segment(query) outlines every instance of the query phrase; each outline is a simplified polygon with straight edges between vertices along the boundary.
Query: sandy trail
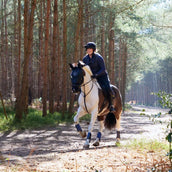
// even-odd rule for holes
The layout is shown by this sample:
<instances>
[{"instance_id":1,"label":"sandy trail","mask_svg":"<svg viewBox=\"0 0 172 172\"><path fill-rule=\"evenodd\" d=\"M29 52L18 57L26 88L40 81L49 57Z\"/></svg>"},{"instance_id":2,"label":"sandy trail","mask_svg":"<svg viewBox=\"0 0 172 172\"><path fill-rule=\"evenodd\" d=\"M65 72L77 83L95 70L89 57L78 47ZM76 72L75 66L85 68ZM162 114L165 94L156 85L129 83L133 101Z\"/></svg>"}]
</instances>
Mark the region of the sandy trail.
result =
<instances>
[{"instance_id":1,"label":"sandy trail","mask_svg":"<svg viewBox=\"0 0 172 172\"><path fill-rule=\"evenodd\" d=\"M108 162L108 164L101 167L95 165L91 165L94 160L95 164L97 160L97 162L104 157L109 157L109 155L121 155L121 151L124 155L126 151L123 150L127 148L119 148L115 146L116 130L110 131L105 130L102 136L102 141L99 147L95 149L91 144L90 150L83 150L83 145L86 139L81 139L75 129L73 124L69 125L60 124L60 126L36 130L14 131L12 132L0 133L0 149L1 153L0 162L0 171L16 167L16 164L21 164L26 171L32 169L39 171L61 171L66 170L77 171L94 171L98 169L104 169L101 171L105 171L105 166L112 170L112 169L118 167L122 168L122 161L118 161L119 157L115 157L118 159L112 164L116 164L116 167L114 165L110 167L108 165L109 163L107 159L102 159ZM126 112L122 115L121 122L121 145L126 145L130 141L134 139L142 139L152 140L156 139L160 141L165 139L166 124L162 124L158 123L154 124L149 118L145 116L141 116L142 109L145 109L144 113L149 115L154 114L161 112L164 114L169 111L168 110L153 108L147 108L139 106L135 106L131 111ZM96 136L98 129L96 122L92 135L92 142ZM88 126L88 122L84 121L81 121L81 125L84 130L87 130ZM171 116L162 115L163 116L159 119L163 121L169 121ZM21 167L17 165L18 171ZM88 165L78 165L86 163Z\"/></svg>"}]
</instances>

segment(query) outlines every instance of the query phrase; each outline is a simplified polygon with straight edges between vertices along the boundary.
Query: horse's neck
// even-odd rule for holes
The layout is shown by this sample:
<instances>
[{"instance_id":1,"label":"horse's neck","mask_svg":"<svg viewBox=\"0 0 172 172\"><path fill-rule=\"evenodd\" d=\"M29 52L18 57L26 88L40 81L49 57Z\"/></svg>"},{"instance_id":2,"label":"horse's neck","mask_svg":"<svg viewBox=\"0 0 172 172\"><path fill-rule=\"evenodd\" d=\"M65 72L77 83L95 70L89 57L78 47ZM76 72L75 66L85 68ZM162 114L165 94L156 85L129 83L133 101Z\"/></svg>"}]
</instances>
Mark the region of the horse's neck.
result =
<instances>
[{"instance_id":1,"label":"horse's neck","mask_svg":"<svg viewBox=\"0 0 172 172\"><path fill-rule=\"evenodd\" d=\"M82 88L81 86L82 93L83 91L86 95L88 93L91 88L93 83L92 84L91 77L87 76L87 73L84 77L84 82Z\"/></svg>"},{"instance_id":2,"label":"horse's neck","mask_svg":"<svg viewBox=\"0 0 172 172\"><path fill-rule=\"evenodd\" d=\"M84 82L82 87L81 88L82 92L84 92L86 94L90 93L89 92L89 90L90 92L93 86L93 81L91 81L91 75L92 73L90 69L88 71L88 67L85 71Z\"/></svg>"}]
</instances>

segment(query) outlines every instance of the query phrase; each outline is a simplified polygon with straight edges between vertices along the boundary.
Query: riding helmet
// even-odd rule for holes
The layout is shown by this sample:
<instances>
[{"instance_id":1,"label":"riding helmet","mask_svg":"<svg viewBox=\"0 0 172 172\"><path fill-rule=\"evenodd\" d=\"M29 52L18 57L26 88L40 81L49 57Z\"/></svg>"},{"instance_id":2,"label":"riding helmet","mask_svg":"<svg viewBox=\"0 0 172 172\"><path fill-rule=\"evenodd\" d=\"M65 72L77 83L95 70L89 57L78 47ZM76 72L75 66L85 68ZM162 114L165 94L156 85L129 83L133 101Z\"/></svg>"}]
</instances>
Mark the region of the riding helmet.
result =
<instances>
[{"instance_id":1,"label":"riding helmet","mask_svg":"<svg viewBox=\"0 0 172 172\"><path fill-rule=\"evenodd\" d=\"M96 49L96 44L93 42L89 42L84 46L86 49L87 50L89 48L93 49L94 52Z\"/></svg>"}]
</instances>

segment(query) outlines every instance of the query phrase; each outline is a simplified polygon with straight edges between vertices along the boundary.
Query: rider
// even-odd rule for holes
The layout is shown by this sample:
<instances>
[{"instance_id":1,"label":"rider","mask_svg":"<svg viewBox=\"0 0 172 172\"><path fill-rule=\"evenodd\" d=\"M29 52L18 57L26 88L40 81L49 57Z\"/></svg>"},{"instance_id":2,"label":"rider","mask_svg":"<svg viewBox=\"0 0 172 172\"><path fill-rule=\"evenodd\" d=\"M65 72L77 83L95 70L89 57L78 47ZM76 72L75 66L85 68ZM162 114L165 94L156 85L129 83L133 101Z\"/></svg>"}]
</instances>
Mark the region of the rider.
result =
<instances>
[{"instance_id":1,"label":"rider","mask_svg":"<svg viewBox=\"0 0 172 172\"><path fill-rule=\"evenodd\" d=\"M113 104L113 100L115 97L115 95L113 91L110 86L110 83L109 78L107 72L107 70L105 68L105 64L102 56L94 51L96 51L96 44L93 42L88 42L85 46L87 53L87 54L83 59L83 61L85 64L90 66L92 73L93 73L92 78L96 78L105 95L109 100L109 108L110 112L114 112L115 110Z\"/></svg>"}]
</instances>

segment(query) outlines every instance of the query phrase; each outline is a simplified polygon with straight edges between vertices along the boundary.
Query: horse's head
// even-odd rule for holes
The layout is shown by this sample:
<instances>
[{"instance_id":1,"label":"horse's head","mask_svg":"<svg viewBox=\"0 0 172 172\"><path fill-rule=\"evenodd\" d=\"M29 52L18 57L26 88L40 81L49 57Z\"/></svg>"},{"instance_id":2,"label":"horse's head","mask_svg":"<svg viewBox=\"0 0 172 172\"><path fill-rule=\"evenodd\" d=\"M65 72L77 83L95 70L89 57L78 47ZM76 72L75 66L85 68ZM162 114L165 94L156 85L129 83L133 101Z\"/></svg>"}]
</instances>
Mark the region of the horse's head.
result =
<instances>
[{"instance_id":1,"label":"horse's head","mask_svg":"<svg viewBox=\"0 0 172 172\"><path fill-rule=\"evenodd\" d=\"M83 69L81 68L85 65L83 63L79 62L78 65L70 64L69 64L72 70L71 74L72 90L75 94L76 93L80 92L80 90L81 86L84 81L84 77L85 73Z\"/></svg>"}]
</instances>

